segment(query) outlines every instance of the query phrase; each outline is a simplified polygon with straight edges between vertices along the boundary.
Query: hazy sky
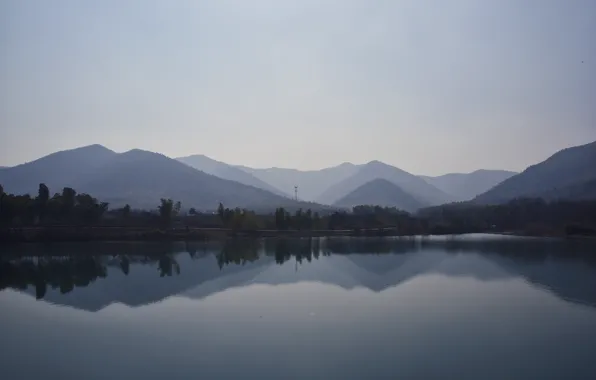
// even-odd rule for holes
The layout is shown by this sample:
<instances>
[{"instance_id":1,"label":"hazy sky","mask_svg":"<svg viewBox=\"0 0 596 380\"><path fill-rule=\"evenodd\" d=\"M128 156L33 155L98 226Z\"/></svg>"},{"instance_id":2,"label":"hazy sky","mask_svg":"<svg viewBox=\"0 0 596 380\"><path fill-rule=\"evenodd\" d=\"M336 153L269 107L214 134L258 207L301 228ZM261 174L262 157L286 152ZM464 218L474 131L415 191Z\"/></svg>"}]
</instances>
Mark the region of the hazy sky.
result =
<instances>
[{"instance_id":1,"label":"hazy sky","mask_svg":"<svg viewBox=\"0 0 596 380\"><path fill-rule=\"evenodd\" d=\"M439 174L483 168L523 169L562 148L596 140L596 0L439 0L435 1L361 0L137 0L0 0L0 165L13 165L59 150L98 143L117 151L140 148L175 156L201 153L226 162L261 167L321 168L347 161L361 163L377 159L417 174Z\"/></svg>"}]
</instances>

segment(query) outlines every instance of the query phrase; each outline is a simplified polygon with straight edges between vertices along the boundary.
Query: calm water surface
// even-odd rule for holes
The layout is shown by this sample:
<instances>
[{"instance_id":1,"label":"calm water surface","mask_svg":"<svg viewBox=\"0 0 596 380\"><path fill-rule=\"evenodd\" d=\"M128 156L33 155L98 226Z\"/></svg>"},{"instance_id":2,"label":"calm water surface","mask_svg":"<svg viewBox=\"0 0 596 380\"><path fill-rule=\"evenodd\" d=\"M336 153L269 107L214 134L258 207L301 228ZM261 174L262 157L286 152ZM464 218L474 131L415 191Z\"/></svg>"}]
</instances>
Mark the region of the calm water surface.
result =
<instances>
[{"instance_id":1,"label":"calm water surface","mask_svg":"<svg viewBox=\"0 0 596 380\"><path fill-rule=\"evenodd\" d=\"M2 249L0 260L0 376L3 380L50 379L499 379L596 379L596 251L592 243L549 240L470 236L453 239L350 239L235 241L224 243L186 244L110 243L96 244L25 245Z\"/></svg>"}]
</instances>

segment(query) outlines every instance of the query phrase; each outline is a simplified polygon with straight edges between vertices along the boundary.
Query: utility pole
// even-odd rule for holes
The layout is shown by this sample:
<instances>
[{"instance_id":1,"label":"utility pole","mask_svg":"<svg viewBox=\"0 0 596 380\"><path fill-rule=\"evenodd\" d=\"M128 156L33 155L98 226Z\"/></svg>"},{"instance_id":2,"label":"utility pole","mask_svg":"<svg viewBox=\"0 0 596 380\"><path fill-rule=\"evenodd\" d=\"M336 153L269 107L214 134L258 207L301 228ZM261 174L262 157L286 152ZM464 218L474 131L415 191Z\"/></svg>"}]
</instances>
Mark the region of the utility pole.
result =
<instances>
[{"instance_id":1,"label":"utility pole","mask_svg":"<svg viewBox=\"0 0 596 380\"><path fill-rule=\"evenodd\" d=\"M294 186L295 194L295 200L298 201L298 186Z\"/></svg>"}]
</instances>

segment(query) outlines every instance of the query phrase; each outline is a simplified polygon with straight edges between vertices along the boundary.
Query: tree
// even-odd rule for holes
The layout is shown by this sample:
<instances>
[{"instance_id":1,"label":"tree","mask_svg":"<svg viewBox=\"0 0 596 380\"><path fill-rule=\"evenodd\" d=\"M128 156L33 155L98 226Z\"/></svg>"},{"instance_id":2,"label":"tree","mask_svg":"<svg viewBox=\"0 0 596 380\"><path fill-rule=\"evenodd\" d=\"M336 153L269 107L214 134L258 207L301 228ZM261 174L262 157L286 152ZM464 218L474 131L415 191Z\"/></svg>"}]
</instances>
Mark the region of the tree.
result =
<instances>
[{"instance_id":1,"label":"tree","mask_svg":"<svg viewBox=\"0 0 596 380\"><path fill-rule=\"evenodd\" d=\"M39 183L38 194L36 201L37 215L41 223L45 216L47 207L50 197L50 192L48 187L43 183Z\"/></svg>"},{"instance_id":2,"label":"tree","mask_svg":"<svg viewBox=\"0 0 596 380\"><path fill-rule=\"evenodd\" d=\"M233 212L233 214L231 220L231 225L232 229L236 230L241 229L244 227L244 222L246 215L246 210L241 210L240 208L236 208Z\"/></svg>"},{"instance_id":3,"label":"tree","mask_svg":"<svg viewBox=\"0 0 596 380\"><path fill-rule=\"evenodd\" d=\"M192 206L189 210L188 214L191 215L197 215L197 212L195 208L193 207Z\"/></svg>"},{"instance_id":4,"label":"tree","mask_svg":"<svg viewBox=\"0 0 596 380\"><path fill-rule=\"evenodd\" d=\"M108 211L109 207L109 203L105 202L100 202L96 207L96 214L94 222L100 220L107 211Z\"/></svg>"},{"instance_id":5,"label":"tree","mask_svg":"<svg viewBox=\"0 0 596 380\"><path fill-rule=\"evenodd\" d=\"M321 219L318 212L315 212L312 219L312 223L313 229L323 229L321 225Z\"/></svg>"},{"instance_id":6,"label":"tree","mask_svg":"<svg viewBox=\"0 0 596 380\"><path fill-rule=\"evenodd\" d=\"M128 204L126 204L122 209L122 215L125 219L129 217L131 210L131 206Z\"/></svg>"},{"instance_id":7,"label":"tree","mask_svg":"<svg viewBox=\"0 0 596 380\"><path fill-rule=\"evenodd\" d=\"M74 209L76 202L76 192L73 188L65 187L62 192L61 199L62 206L61 209L61 215L64 219L68 219L71 215L73 209Z\"/></svg>"},{"instance_id":8,"label":"tree","mask_svg":"<svg viewBox=\"0 0 596 380\"><path fill-rule=\"evenodd\" d=\"M48 187L43 183L39 183L38 196L37 200L38 199L40 203L45 204L49 201L50 196L50 192Z\"/></svg>"},{"instance_id":9,"label":"tree","mask_svg":"<svg viewBox=\"0 0 596 380\"><path fill-rule=\"evenodd\" d=\"M225 225L225 210L224 206L220 201L217 211L217 213L220 218L221 222Z\"/></svg>"},{"instance_id":10,"label":"tree","mask_svg":"<svg viewBox=\"0 0 596 380\"><path fill-rule=\"evenodd\" d=\"M290 214L282 207L276 209L275 216L275 220L276 228L279 230L284 230L289 228L291 219L290 218Z\"/></svg>"},{"instance_id":11,"label":"tree","mask_svg":"<svg viewBox=\"0 0 596 380\"><path fill-rule=\"evenodd\" d=\"M223 219L223 223L224 227L228 227L229 228L232 223L234 219L235 214L235 210L234 210L227 208L224 211Z\"/></svg>"},{"instance_id":12,"label":"tree","mask_svg":"<svg viewBox=\"0 0 596 380\"><path fill-rule=\"evenodd\" d=\"M72 211L71 217L78 223L89 224L97 223L108 209L108 203L100 202L95 198L88 194L79 194L75 196L75 205Z\"/></svg>"},{"instance_id":13,"label":"tree","mask_svg":"<svg viewBox=\"0 0 596 380\"><path fill-rule=\"evenodd\" d=\"M311 209L307 209L306 213L304 215L305 220L304 227L308 230L312 230L313 228L313 218Z\"/></svg>"},{"instance_id":14,"label":"tree","mask_svg":"<svg viewBox=\"0 0 596 380\"><path fill-rule=\"evenodd\" d=\"M243 213L242 228L246 230L255 231L261 228L258 217L254 212L246 210L243 210Z\"/></svg>"},{"instance_id":15,"label":"tree","mask_svg":"<svg viewBox=\"0 0 596 380\"><path fill-rule=\"evenodd\" d=\"M32 224L34 220L34 210L31 197L29 194L23 195L8 195L4 194L2 201L2 220L6 222L7 224L24 225Z\"/></svg>"},{"instance_id":16,"label":"tree","mask_svg":"<svg viewBox=\"0 0 596 380\"><path fill-rule=\"evenodd\" d=\"M121 259L120 263L120 267L123 272L127 277L130 271L130 261L128 257L124 256Z\"/></svg>"},{"instance_id":17,"label":"tree","mask_svg":"<svg viewBox=\"0 0 596 380\"><path fill-rule=\"evenodd\" d=\"M294 228L300 230L302 229L303 225L303 212L301 208L295 212L294 219L294 224L295 222Z\"/></svg>"},{"instance_id":18,"label":"tree","mask_svg":"<svg viewBox=\"0 0 596 380\"><path fill-rule=\"evenodd\" d=\"M3 187L0 183L0 221L2 220L3 202L5 196Z\"/></svg>"},{"instance_id":19,"label":"tree","mask_svg":"<svg viewBox=\"0 0 596 380\"><path fill-rule=\"evenodd\" d=\"M160 202L162 203L158 207L158 209L161 221L162 227L166 228L170 227L174 211L174 204L173 200L169 199L161 198Z\"/></svg>"}]
</instances>

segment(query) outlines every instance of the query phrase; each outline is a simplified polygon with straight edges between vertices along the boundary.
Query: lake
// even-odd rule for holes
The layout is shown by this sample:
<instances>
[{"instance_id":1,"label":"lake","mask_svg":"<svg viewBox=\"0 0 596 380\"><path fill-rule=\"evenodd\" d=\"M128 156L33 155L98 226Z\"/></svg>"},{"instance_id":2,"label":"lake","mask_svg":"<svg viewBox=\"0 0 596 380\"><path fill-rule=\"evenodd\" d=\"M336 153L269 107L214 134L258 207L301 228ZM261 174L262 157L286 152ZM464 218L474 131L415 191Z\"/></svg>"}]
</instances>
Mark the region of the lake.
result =
<instances>
[{"instance_id":1,"label":"lake","mask_svg":"<svg viewBox=\"0 0 596 380\"><path fill-rule=\"evenodd\" d=\"M482 379L596 379L596 250L593 242L471 235L445 238L371 239L363 238L232 240L222 243L124 243L17 245L0 249L0 378L4 380L49 379Z\"/></svg>"}]
</instances>

